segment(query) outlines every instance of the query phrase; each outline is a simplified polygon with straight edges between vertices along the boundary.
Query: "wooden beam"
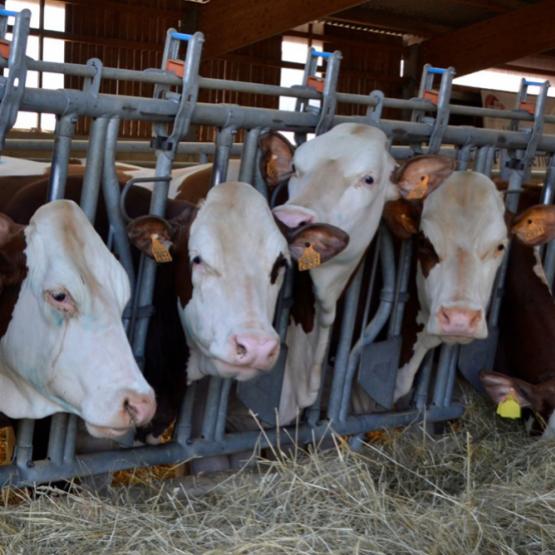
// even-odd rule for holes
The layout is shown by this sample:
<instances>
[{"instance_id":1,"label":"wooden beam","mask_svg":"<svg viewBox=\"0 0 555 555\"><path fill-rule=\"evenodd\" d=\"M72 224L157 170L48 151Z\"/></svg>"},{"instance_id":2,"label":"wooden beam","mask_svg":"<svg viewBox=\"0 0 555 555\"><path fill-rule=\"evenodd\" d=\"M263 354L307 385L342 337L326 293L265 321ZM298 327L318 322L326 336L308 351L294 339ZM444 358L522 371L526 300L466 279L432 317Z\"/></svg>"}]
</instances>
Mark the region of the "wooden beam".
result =
<instances>
[{"instance_id":1,"label":"wooden beam","mask_svg":"<svg viewBox=\"0 0 555 555\"><path fill-rule=\"evenodd\" d=\"M213 0L201 6L199 11L198 28L206 35L206 42L203 54L207 57L215 57L284 32L295 27L326 16L361 3L361 0L304 0L300 2L296 0L235 0L231 3L227 0Z\"/></svg>"},{"instance_id":2,"label":"wooden beam","mask_svg":"<svg viewBox=\"0 0 555 555\"><path fill-rule=\"evenodd\" d=\"M428 40L420 45L420 59L423 64L427 62L439 67L454 66L459 76L483 69L493 67L532 54L555 48L555 35L553 21L555 14L555 0L544 0L537 3L494 17Z\"/></svg>"},{"instance_id":3,"label":"wooden beam","mask_svg":"<svg viewBox=\"0 0 555 555\"><path fill-rule=\"evenodd\" d=\"M449 31L452 27L422 20L385 12L386 11L373 10L360 6L336 13L326 18L330 20L354 24L363 25L404 33L417 35L423 37L431 37Z\"/></svg>"}]
</instances>

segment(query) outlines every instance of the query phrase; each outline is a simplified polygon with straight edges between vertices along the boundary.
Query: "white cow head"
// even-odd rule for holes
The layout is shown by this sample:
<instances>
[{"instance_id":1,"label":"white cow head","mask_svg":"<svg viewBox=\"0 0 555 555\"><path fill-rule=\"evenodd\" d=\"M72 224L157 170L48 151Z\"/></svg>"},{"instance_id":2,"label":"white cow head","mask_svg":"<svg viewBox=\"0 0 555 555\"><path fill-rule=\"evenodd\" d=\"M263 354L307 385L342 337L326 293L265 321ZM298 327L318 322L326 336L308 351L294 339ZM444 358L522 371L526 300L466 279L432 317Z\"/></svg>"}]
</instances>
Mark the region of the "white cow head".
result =
<instances>
[{"instance_id":1,"label":"white cow head","mask_svg":"<svg viewBox=\"0 0 555 555\"><path fill-rule=\"evenodd\" d=\"M180 214L169 220L146 215L133 221L128 228L132 243L152 257L151 240L154 233L171 250L174 260L179 313L191 353L187 370L189 382L209 374L247 380L274 366L279 353L279 338L272 325L277 297L284 278L284 269L291 257L296 258L302 253L304 243L309 242L327 258L344 248L348 239L344 233L329 226L310 225L288 236L288 241L280 230L264 198L249 184L238 182L226 182L213 188L198 209L182 202Z\"/></svg>"},{"instance_id":2,"label":"white cow head","mask_svg":"<svg viewBox=\"0 0 555 555\"><path fill-rule=\"evenodd\" d=\"M492 181L482 174L471 171L452 172L452 162L446 159L442 168L440 156L430 158L439 162L440 174L436 189L428 193L424 200L411 204L401 200L393 204L397 210L386 207L385 217L393 231L404 238L417 233L417 284L420 307L419 322L425 325L424 332L432 336L439 336L442 341L463 343L487 336L486 312L497 270L501 263L508 240L508 234L504 216L505 210L502 196ZM420 175L430 176L429 157L423 156L409 161L400 171L400 180L410 184L418 181Z\"/></svg>"},{"instance_id":3,"label":"white cow head","mask_svg":"<svg viewBox=\"0 0 555 555\"><path fill-rule=\"evenodd\" d=\"M321 222L334 225L350 235L349 246L334 260L338 264L357 262L370 243L380 220L385 201L399 197L398 189L390 179L396 164L387 149L387 137L380 129L362 124L346 123L338 125L331 130L299 146L295 151L280 135L272 135L262 143L263 157L263 169L270 186L288 177L289 200L284 204L273 209L275 217L292 229L309 223Z\"/></svg>"},{"instance_id":4,"label":"white cow head","mask_svg":"<svg viewBox=\"0 0 555 555\"><path fill-rule=\"evenodd\" d=\"M99 437L117 437L135 425L144 425L152 418L156 407L153 391L145 381L134 359L121 322L122 312L130 296L129 282L124 270L108 250L78 206L70 200L59 200L39 208L26 227L16 224L6 216L0 214L0 335L0 410L12 418L40 418L56 412L67 411L83 418L90 433Z\"/></svg>"}]
</instances>

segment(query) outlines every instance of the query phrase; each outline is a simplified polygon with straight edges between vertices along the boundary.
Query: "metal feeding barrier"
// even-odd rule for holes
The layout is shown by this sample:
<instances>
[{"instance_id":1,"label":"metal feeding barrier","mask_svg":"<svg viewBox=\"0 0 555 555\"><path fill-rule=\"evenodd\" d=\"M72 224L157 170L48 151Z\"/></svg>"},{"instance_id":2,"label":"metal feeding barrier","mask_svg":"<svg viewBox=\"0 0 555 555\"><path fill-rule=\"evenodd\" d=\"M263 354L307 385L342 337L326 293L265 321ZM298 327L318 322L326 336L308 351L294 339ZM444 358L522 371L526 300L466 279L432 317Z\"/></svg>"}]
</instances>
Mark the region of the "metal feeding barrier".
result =
<instances>
[{"instance_id":1,"label":"metal feeding barrier","mask_svg":"<svg viewBox=\"0 0 555 555\"><path fill-rule=\"evenodd\" d=\"M54 142L7 140L8 148L52 148L52 168L48 199L63 198L71 149L86 150L87 162L80 205L93 224L101 186L107 206L113 248L129 276L135 294L123 317L138 365L142 366L156 274L156 263L144 257L137 269L134 265L119 205L120 190L114 164L117 150L154 150L156 159L150 213L164 215L169 179L177 151L214 155L213 185L225 181L230 155L241 154L240 177L267 194L259 168L258 138L264 130L293 131L301 143L308 133L321 133L341 122L361 122L379 127L389 136L394 157L402 159L421 152L439 152L456 158L460 169L471 167L490 175L495 157L502 160L502 172L509 180L509 191L520 191L538 152L550 157L542 201L551 202L555 177L555 136L543 133L543 122L555 123L555 117L544 115L548 83L543 83L534 106L529 101L526 87L538 84L525 82L514 111L459 106L450 103L453 68L443 69L425 66L417 99L387 99L380 90L363 96L335 91L342 54L309 51L302 85L290 87L204 78L199 75L203 34L188 35L168 30L161 68L141 71L106 67L97 59L82 65L36 61L23 56L30 26L28 9L18 13L0 10L0 68L9 68L9 77L0 77L0 145L6 145L6 135L19 111L53 113L57 118ZM51 420L47 457L41 461L33 457L33 421L22 421L18 424L14 462L0 468L0 484L26 485L158 464L177 463L197 457L229 454L270 445L317 441L332 431L353 436L355 445L365 432L410 424L417 421L439 422L459 417L465 407L452 400L457 367L473 382L477 370L491 366L496 344L498 317L507 262L500 268L489 312L490 339L463 346L443 346L428 354L421 367L410 406L402 411L394 410L392 401L401 342L401 327L407 298L412 244L406 240L397 252L389 232L382 227L370 252L354 276L344 296L334 360L327 370L330 387L293 427L281 427L274 423L287 351L286 336L293 283L288 273L279 299L274 324L281 338L282 352L271 373L237 385L233 394L267 426L264 431L231 432L226 426L231 380L209 378L201 427L193 425L193 416L201 404L199 386L188 387L170 442L155 446L134 446L130 436L111 449L89 453L76 452L77 417L57 413ZM199 89L218 89L297 98L295 111L201 103L197 99ZM83 90L48 90L25 87L26 70L48 71L85 78ZM155 84L153 99L100 93L100 83L107 79L138 81ZM117 141L120 120L151 120L154 135L151 145ZM448 125L450 114L504 118L512 122L508 130ZM180 143L192 125L214 125L218 130L215 145ZM353 385L362 388L378 407L374 411L356 415L352 408ZM84 115L92 119L89 141L73 141L76 119ZM337 116L335 110L339 103L354 103L368 107L365 116ZM383 108L412 111L410 121L381 119ZM552 245L546 250L547 274L552 277L555 271L555 253ZM15 18L13 41L6 41L7 17ZM242 146L232 141L239 128L247 132ZM324 60L325 77L317 76L318 60ZM507 204L514 209L518 194L509 194ZM364 306L362 321L356 321L361 302ZM519 128L522 121L533 122L530 129ZM438 90L432 81L441 78Z\"/></svg>"}]
</instances>

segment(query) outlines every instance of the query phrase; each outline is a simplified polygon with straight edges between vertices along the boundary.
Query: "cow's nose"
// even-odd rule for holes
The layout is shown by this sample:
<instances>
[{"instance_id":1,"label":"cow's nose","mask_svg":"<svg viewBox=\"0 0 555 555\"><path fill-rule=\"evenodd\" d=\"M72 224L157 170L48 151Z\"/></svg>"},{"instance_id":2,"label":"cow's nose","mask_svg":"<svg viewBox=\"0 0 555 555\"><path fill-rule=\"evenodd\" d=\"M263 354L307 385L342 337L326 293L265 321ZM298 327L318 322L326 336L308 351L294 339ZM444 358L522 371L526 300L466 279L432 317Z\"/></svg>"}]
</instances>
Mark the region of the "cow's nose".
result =
<instances>
[{"instance_id":1,"label":"cow's nose","mask_svg":"<svg viewBox=\"0 0 555 555\"><path fill-rule=\"evenodd\" d=\"M263 370L272 368L276 360L279 353L279 343L277 339L272 337L253 334L241 334L233 336L232 341L234 351L233 356L235 363L239 365L252 367Z\"/></svg>"},{"instance_id":2,"label":"cow's nose","mask_svg":"<svg viewBox=\"0 0 555 555\"><path fill-rule=\"evenodd\" d=\"M441 334L454 335L472 335L477 331L482 319L482 311L479 309L470 309L459 307L440 307L437 313L437 317Z\"/></svg>"},{"instance_id":3,"label":"cow's nose","mask_svg":"<svg viewBox=\"0 0 555 555\"><path fill-rule=\"evenodd\" d=\"M311 211L300 206L290 205L283 205L273 209L273 213L275 217L288 227L293 229L312 223L316 222L316 215Z\"/></svg>"},{"instance_id":4,"label":"cow's nose","mask_svg":"<svg viewBox=\"0 0 555 555\"><path fill-rule=\"evenodd\" d=\"M135 426L144 426L152 419L156 411L156 402L154 392L152 391L147 394L142 394L134 392L128 392L123 401L123 409L129 416Z\"/></svg>"}]
</instances>

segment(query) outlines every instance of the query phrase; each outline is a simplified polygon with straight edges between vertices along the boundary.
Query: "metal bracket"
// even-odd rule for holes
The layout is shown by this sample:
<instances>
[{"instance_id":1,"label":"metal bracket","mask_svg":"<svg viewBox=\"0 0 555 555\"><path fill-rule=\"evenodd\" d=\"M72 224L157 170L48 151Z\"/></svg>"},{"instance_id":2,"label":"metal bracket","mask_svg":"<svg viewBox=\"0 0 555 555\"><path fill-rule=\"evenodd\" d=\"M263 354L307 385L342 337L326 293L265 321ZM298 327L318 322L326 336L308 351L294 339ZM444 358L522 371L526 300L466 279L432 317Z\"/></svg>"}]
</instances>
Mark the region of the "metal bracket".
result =
<instances>
[{"instance_id":1,"label":"metal bracket","mask_svg":"<svg viewBox=\"0 0 555 555\"><path fill-rule=\"evenodd\" d=\"M0 17L3 21L2 28L6 27L7 17L14 17L13 39L9 48L8 66L9 72L8 77L0 77L0 149L4 148L6 134L12 127L16 120L21 101L25 88L27 69L25 56L29 31L31 14L30 10L25 9L20 12L16 12L0 9Z\"/></svg>"},{"instance_id":2,"label":"metal bracket","mask_svg":"<svg viewBox=\"0 0 555 555\"><path fill-rule=\"evenodd\" d=\"M204 36L200 31L192 35L178 32L171 27L167 32L162 64L162 70L171 71L182 78L181 94L179 96L179 106L173 122L173 127L169 133L166 124L159 123L153 126L156 134L154 146L159 150L170 151L175 155L179 141L186 135L189 129L192 115L198 98L199 82L199 70ZM162 98L170 92L170 86L157 84L154 89L154 98ZM182 42L188 43L186 56L184 62L178 59L179 49Z\"/></svg>"},{"instance_id":3,"label":"metal bracket","mask_svg":"<svg viewBox=\"0 0 555 555\"><path fill-rule=\"evenodd\" d=\"M93 68L95 71L95 75L92 77L85 77L83 85L83 91L90 94L95 97L97 97L100 91L101 82L102 76L103 64L101 60L97 58L92 58L86 61L86 65Z\"/></svg>"},{"instance_id":4,"label":"metal bracket","mask_svg":"<svg viewBox=\"0 0 555 555\"><path fill-rule=\"evenodd\" d=\"M384 95L383 91L378 90L374 90L369 94L369 98L375 101L375 103L373 106L369 106L366 113L366 117L368 121L371 125L375 125L379 124L382 114L383 109Z\"/></svg>"}]
</instances>

